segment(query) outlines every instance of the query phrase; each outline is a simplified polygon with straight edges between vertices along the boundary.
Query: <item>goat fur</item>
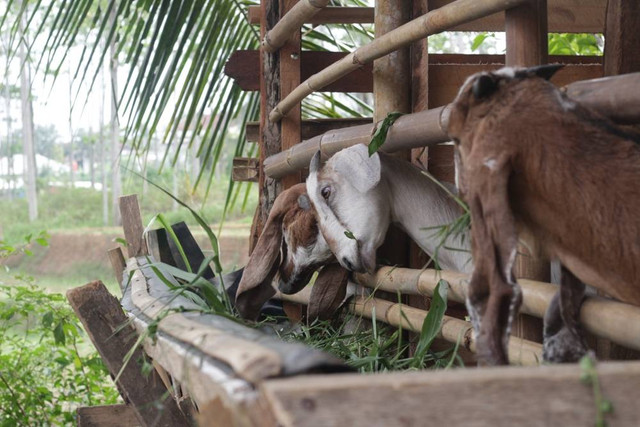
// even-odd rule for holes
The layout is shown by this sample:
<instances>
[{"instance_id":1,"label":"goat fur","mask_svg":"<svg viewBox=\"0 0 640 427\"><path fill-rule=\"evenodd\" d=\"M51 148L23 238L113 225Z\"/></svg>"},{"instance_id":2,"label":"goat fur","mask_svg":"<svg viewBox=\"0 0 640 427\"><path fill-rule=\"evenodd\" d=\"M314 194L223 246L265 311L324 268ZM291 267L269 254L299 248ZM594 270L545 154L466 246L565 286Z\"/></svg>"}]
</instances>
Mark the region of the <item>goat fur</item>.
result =
<instances>
[{"instance_id":1,"label":"goat fur","mask_svg":"<svg viewBox=\"0 0 640 427\"><path fill-rule=\"evenodd\" d=\"M310 174L307 180L307 190L317 214L320 229L328 245L344 268L360 272L372 272L376 265L376 251L383 243L389 226L392 222L398 224L423 250L432 255L438 250L437 262L444 269L467 272L471 269L470 257L466 250L469 239L449 237L445 245L439 248L441 242L432 227L450 224L462 213L460 208L450 196L431 179L423 174L419 169L407 162L383 153L375 153L369 157L367 146L359 144L336 153L324 166L320 167L320 152L316 153L310 164Z\"/></svg>"},{"instance_id":2,"label":"goat fur","mask_svg":"<svg viewBox=\"0 0 640 427\"><path fill-rule=\"evenodd\" d=\"M470 207L472 220L472 252L475 265L470 283L467 303L477 335L479 361L489 364L507 364L507 342L512 320L521 302L520 290L512 273L519 230L526 229L539 240L549 256L558 259L564 267L560 294L550 306L545 333L545 354L556 360L568 360L576 357L572 349L558 349L558 344L567 342L566 338L558 339L558 333L571 337L577 348L584 343L576 329L580 303L585 289L579 290L582 281L622 301L640 305L640 222L637 215L640 210L640 138L617 127L606 118L576 103L547 81L559 66L542 66L528 69L504 68L495 72L474 74L465 82L452 105L447 132L455 142L459 189Z\"/></svg>"}]
</instances>

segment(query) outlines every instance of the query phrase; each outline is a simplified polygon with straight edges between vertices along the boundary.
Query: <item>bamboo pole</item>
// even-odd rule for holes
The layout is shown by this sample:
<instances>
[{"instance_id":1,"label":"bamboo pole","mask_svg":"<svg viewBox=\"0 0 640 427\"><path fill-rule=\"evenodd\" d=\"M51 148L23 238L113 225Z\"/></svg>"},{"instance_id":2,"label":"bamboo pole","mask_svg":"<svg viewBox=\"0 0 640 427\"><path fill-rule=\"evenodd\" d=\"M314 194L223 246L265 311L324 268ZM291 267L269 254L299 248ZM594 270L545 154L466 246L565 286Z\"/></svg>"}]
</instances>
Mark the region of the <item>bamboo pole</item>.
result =
<instances>
[{"instance_id":1,"label":"bamboo pole","mask_svg":"<svg viewBox=\"0 0 640 427\"><path fill-rule=\"evenodd\" d=\"M265 36L261 44L261 48L267 52L271 53L276 51L286 43L290 37L298 31L302 25L328 5L329 0L301 0L288 12L283 16L280 20Z\"/></svg>"},{"instance_id":2,"label":"bamboo pole","mask_svg":"<svg viewBox=\"0 0 640 427\"><path fill-rule=\"evenodd\" d=\"M360 274L356 276L358 283L366 287L392 292L400 292L404 294L417 294L431 297L437 284L441 278L449 283L448 299L464 303L466 296L466 289L469 278L466 274L448 271L438 271L431 269L420 270L389 267L383 267L374 275L366 275ZM580 319L585 330L599 336L629 348L640 350L640 308L613 300L596 297L587 297L581 308ZM538 317L543 318L548 305L558 289L557 285L525 279L517 279L523 293L523 301L520 312Z\"/></svg>"},{"instance_id":3,"label":"bamboo pole","mask_svg":"<svg viewBox=\"0 0 640 427\"><path fill-rule=\"evenodd\" d=\"M574 100L620 123L631 123L640 121L640 72L620 76L588 80L572 83L561 89ZM317 150L321 150L325 158L330 156L343 149L359 143L368 144L375 126L371 124L333 130L304 141L288 150L281 152L264 159L264 173L271 178L278 178L308 166L310 160ZM450 107L444 106L400 117L390 129L386 141L381 150L388 153L408 149L434 145L448 141L447 130Z\"/></svg>"},{"instance_id":4,"label":"bamboo pole","mask_svg":"<svg viewBox=\"0 0 640 427\"><path fill-rule=\"evenodd\" d=\"M348 306L349 312L369 318L373 317L375 312L376 319L397 327L401 327L412 332L420 333L425 318L428 312L405 305L371 297L355 296ZM452 343L460 342L461 346L472 352L476 352L475 342L472 325L468 322L448 316L444 316L438 337ZM525 366L538 366L542 358L542 345L515 337L511 337L509 344L510 363ZM306 287L301 292L291 295L279 293L274 297L286 301L308 305L311 293L310 287ZM379 287L380 290L389 290Z\"/></svg>"},{"instance_id":5,"label":"bamboo pole","mask_svg":"<svg viewBox=\"0 0 640 427\"><path fill-rule=\"evenodd\" d=\"M318 90L360 67L413 42L434 34L444 31L451 27L472 21L522 4L529 0L459 0L435 10L415 19L361 47L344 58L309 78L295 89L274 108L269 115L269 120L276 123L299 102L314 91Z\"/></svg>"}]
</instances>

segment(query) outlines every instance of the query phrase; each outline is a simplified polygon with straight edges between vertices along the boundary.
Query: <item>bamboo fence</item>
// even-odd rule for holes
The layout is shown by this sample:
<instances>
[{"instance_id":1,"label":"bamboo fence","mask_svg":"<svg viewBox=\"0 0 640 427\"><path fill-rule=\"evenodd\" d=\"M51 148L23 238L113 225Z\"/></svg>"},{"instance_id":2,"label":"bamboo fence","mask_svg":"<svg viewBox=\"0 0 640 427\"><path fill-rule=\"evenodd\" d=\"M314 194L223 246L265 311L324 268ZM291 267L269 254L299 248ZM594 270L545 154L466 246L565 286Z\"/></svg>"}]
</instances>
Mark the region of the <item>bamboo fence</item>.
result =
<instances>
[{"instance_id":1,"label":"bamboo fence","mask_svg":"<svg viewBox=\"0 0 640 427\"><path fill-rule=\"evenodd\" d=\"M261 44L261 48L267 52L274 52L284 45L291 36L306 22L328 5L329 0L301 0L288 12L278 22L266 35Z\"/></svg>"},{"instance_id":2,"label":"bamboo fence","mask_svg":"<svg viewBox=\"0 0 640 427\"><path fill-rule=\"evenodd\" d=\"M570 84L562 89L569 96L583 105L594 110L620 123L637 123L640 119L640 72L625 75L582 81ZM265 174L272 178L280 178L286 175L307 167L312 156L320 149L325 159L345 148L359 143L368 144L376 125L368 124L330 131L302 142L289 149L269 157L264 162ZM449 114L448 105L399 117L389 130L386 141L381 150L389 153L402 150L439 144L449 140L446 132Z\"/></svg>"},{"instance_id":3,"label":"bamboo fence","mask_svg":"<svg viewBox=\"0 0 640 427\"><path fill-rule=\"evenodd\" d=\"M420 270L390 267L382 267L373 275L357 274L357 281L363 286L379 290L402 294L432 296L436 286L440 279L449 282L449 289L448 298L453 301L464 302L466 293L466 284L469 278L466 274L448 271L438 271L431 269ZM612 300L594 296L588 296L581 307L580 317L583 327L589 332L628 348L640 350L640 308ZM549 303L558 290L558 286L553 284L524 279L517 279L523 291L523 302L519 311L539 318L543 318Z\"/></svg>"},{"instance_id":4,"label":"bamboo fence","mask_svg":"<svg viewBox=\"0 0 640 427\"><path fill-rule=\"evenodd\" d=\"M454 2L429 12L415 19L359 48L339 61L312 76L296 88L275 107L269 114L269 121L274 122L278 121L307 96L333 82L358 68L413 42L462 24L523 4L529 0L458 0Z\"/></svg>"},{"instance_id":5,"label":"bamboo fence","mask_svg":"<svg viewBox=\"0 0 640 427\"><path fill-rule=\"evenodd\" d=\"M378 320L393 326L400 327L411 332L420 333L424 321L429 311L417 309L406 305L368 296L361 296L355 295L349 303L348 310L353 313L370 319L374 317ZM442 321L441 328L438 334L439 338L451 343L460 343L460 346L474 353L476 352L475 342L472 324L466 321L445 315ZM509 359L512 364L523 366L538 366L542 360L542 348L541 344L536 343L511 336L509 344ZM304 305L309 305L311 291L310 287L306 287L301 292L291 295L277 293L275 298Z\"/></svg>"}]
</instances>

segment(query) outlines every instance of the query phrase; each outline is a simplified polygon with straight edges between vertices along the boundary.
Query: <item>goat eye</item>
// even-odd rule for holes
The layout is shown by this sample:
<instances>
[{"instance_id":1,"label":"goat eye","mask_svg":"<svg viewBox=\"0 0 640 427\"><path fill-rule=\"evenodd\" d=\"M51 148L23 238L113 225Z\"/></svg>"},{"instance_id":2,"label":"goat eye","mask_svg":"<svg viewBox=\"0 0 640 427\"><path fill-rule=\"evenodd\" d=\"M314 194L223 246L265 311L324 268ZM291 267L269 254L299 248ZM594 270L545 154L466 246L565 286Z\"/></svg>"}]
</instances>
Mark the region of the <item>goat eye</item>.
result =
<instances>
[{"instance_id":1,"label":"goat eye","mask_svg":"<svg viewBox=\"0 0 640 427\"><path fill-rule=\"evenodd\" d=\"M326 186L321 189L321 194L322 196L325 200L329 198L331 194L331 187L327 186Z\"/></svg>"}]
</instances>

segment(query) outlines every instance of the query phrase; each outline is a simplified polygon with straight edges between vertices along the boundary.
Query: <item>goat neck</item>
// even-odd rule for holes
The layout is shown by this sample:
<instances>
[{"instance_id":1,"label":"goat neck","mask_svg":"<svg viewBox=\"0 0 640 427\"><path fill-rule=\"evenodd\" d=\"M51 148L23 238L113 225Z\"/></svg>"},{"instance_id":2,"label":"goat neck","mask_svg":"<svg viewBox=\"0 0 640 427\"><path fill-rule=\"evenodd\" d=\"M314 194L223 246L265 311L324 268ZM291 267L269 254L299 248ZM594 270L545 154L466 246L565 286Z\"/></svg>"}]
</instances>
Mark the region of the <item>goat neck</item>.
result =
<instances>
[{"instance_id":1,"label":"goat neck","mask_svg":"<svg viewBox=\"0 0 640 427\"><path fill-rule=\"evenodd\" d=\"M435 227L447 225L456 220L461 214L461 210L452 197L430 178L426 176L417 168L400 159L381 153L382 178L387 187L388 202L391 207L391 220L402 228L424 251L433 256L437 253L437 263L444 269L465 272L470 272L472 266L469 251L469 239L466 232L459 236L450 236L439 249L440 239L437 235L438 231Z\"/></svg>"}]
</instances>

